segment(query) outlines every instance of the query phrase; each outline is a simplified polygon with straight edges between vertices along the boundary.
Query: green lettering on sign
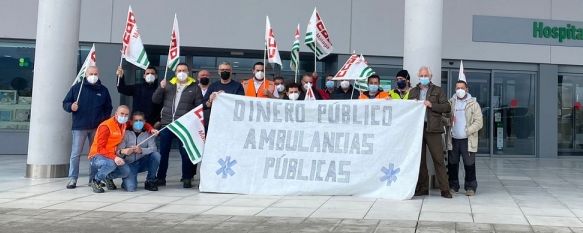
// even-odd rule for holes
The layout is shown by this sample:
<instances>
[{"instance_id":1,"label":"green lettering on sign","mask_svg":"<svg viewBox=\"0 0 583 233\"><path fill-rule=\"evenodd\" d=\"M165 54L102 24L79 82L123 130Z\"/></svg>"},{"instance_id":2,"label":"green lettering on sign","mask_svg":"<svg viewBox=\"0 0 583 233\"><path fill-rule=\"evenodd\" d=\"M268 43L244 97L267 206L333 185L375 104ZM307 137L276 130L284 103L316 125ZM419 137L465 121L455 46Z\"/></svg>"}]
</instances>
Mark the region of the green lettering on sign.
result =
<instances>
[{"instance_id":1,"label":"green lettering on sign","mask_svg":"<svg viewBox=\"0 0 583 233\"><path fill-rule=\"evenodd\" d=\"M565 26L552 26L544 25L544 22L535 21L533 24L532 34L533 38L547 38L557 39L561 44L566 40L583 40L583 28L578 28L574 25L568 24Z\"/></svg>"}]
</instances>

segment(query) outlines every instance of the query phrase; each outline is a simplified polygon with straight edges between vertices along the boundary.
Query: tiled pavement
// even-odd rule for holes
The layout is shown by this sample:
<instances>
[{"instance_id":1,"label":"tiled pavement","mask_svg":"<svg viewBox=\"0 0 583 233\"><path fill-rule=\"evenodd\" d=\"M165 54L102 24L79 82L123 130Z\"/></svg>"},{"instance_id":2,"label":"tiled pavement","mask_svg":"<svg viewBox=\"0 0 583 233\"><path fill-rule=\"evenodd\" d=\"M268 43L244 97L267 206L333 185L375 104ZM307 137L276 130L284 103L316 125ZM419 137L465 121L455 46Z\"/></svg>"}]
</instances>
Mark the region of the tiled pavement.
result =
<instances>
[{"instance_id":1,"label":"tiled pavement","mask_svg":"<svg viewBox=\"0 0 583 233\"><path fill-rule=\"evenodd\" d=\"M436 190L430 196L404 201L399 201L341 196L255 196L228 194L199 193L196 189L182 189L179 183L180 160L174 155L171 159L167 186L154 193L142 189L132 193L117 190L95 195L86 184L86 162L80 165L85 174L79 181L84 184L73 190L65 190L66 179L23 179L26 156L1 156L0 173L0 232L583 232L583 158L537 159L478 159L478 194L469 198L460 193L452 199L440 198Z\"/></svg>"}]
</instances>

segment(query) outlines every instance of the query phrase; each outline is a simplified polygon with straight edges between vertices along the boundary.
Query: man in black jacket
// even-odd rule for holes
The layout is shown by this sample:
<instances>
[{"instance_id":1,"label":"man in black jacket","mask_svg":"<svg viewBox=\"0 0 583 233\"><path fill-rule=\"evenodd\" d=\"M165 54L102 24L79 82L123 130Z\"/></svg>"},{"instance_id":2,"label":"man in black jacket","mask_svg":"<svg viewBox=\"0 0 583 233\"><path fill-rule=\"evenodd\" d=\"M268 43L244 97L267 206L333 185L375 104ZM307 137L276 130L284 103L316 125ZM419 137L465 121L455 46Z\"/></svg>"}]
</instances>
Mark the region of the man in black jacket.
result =
<instances>
[{"instance_id":1,"label":"man in black jacket","mask_svg":"<svg viewBox=\"0 0 583 233\"><path fill-rule=\"evenodd\" d=\"M429 191L429 180L426 159L426 146L429 150L434 164L437 179L440 187L442 197L447 198L452 198L449 188L449 184L444 159L443 140L442 135L445 131L441 116L450 112L451 107L442 89L431 82L432 74L429 67L423 66L418 70L419 84L409 91L409 100L418 100L423 101L427 109L426 111L425 122L423 132L418 133L423 133L422 148L420 167L415 196L428 195Z\"/></svg>"},{"instance_id":2,"label":"man in black jacket","mask_svg":"<svg viewBox=\"0 0 583 233\"><path fill-rule=\"evenodd\" d=\"M160 114L161 106L152 102L152 96L154 92L158 87L157 76L157 71L154 67L150 66L145 71L143 76L144 82L131 85L126 85L124 77L124 71L120 66L115 73L120 80L119 85L117 88L118 92L124 95L133 97L133 103L132 107L134 112L136 111L143 112L145 115L146 120L149 124L154 125L160 120Z\"/></svg>"},{"instance_id":3,"label":"man in black jacket","mask_svg":"<svg viewBox=\"0 0 583 233\"><path fill-rule=\"evenodd\" d=\"M89 140L91 146L97 126L103 121L107 119L111 116L112 106L110 95L106 87L101 84L98 77L98 68L94 66L89 66L86 71L86 77L83 81L72 86L63 101L63 109L67 112L71 113L72 117L72 149L70 157L69 180L66 187L70 189L76 188L77 181L79 174L80 155L83 150L85 140Z\"/></svg>"},{"instance_id":4,"label":"man in black jacket","mask_svg":"<svg viewBox=\"0 0 583 233\"><path fill-rule=\"evenodd\" d=\"M170 81L162 80L159 87L157 88L152 97L152 102L163 105L161 115L161 126L163 127L169 124L202 103L203 97L196 80L189 76L190 72L189 66L185 63L179 63L175 71L176 77L170 78ZM163 130L159 133L160 143L160 149L161 159L159 168L157 174L158 185L162 186L166 185L166 178L168 166L169 153L171 148L172 141L177 138L170 130ZM192 180L196 170L196 166L192 164L180 140L178 140L182 163L182 180L184 188L192 188Z\"/></svg>"},{"instance_id":5,"label":"man in black jacket","mask_svg":"<svg viewBox=\"0 0 583 233\"><path fill-rule=\"evenodd\" d=\"M347 100L354 99L358 99L360 94L360 92L356 90L353 91L353 87L348 80L344 80L340 82L340 87L336 88L336 90L331 94L331 98L329 99L349 99Z\"/></svg>"}]
</instances>

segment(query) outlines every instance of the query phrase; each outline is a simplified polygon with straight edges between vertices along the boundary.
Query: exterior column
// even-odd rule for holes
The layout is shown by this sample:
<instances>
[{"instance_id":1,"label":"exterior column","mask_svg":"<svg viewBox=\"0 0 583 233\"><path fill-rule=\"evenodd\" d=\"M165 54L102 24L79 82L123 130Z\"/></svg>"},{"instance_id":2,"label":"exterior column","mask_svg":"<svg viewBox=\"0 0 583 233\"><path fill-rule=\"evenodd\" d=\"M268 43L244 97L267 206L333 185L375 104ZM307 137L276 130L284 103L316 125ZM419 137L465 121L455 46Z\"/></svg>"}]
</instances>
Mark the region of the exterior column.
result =
<instances>
[{"instance_id":1,"label":"exterior column","mask_svg":"<svg viewBox=\"0 0 583 233\"><path fill-rule=\"evenodd\" d=\"M68 175L69 160L71 149L71 116L62 109L62 101L69 89L76 73L77 69L81 0L45 0L39 1L38 10L34 74L29 140L26 173L27 178L43 178L64 177Z\"/></svg>"},{"instance_id":2,"label":"exterior column","mask_svg":"<svg viewBox=\"0 0 583 233\"><path fill-rule=\"evenodd\" d=\"M440 87L441 83L441 70L442 48L442 32L443 10L443 0L407 0L405 3L404 42L404 50L403 67L409 71L411 78L411 83L414 87L418 82L417 71L422 66L429 66L433 74L432 82Z\"/></svg>"}]
</instances>

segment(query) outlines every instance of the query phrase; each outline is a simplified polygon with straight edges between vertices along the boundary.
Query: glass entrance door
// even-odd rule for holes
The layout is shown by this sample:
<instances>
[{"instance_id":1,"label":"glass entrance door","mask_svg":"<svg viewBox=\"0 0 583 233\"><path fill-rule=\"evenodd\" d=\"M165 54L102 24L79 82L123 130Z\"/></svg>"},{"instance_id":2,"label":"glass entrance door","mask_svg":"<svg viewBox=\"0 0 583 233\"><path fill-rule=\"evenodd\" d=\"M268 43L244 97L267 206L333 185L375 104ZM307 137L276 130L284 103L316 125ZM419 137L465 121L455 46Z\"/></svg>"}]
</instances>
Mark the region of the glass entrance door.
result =
<instances>
[{"instance_id":1,"label":"glass entrance door","mask_svg":"<svg viewBox=\"0 0 583 233\"><path fill-rule=\"evenodd\" d=\"M558 143L559 155L583 155L583 111L582 107L583 99L583 77L579 76L565 75L559 75L558 86L558 138Z\"/></svg>"}]
</instances>

